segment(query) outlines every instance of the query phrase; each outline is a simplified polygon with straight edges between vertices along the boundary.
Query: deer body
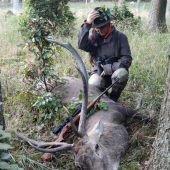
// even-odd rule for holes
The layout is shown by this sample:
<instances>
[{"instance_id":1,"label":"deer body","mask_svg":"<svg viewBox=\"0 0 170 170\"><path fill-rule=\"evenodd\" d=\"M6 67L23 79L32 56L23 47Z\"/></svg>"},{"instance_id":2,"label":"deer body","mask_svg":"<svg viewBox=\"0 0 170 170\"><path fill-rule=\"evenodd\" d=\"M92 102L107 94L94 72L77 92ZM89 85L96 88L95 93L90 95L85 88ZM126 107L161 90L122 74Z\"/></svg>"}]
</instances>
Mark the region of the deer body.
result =
<instances>
[{"instance_id":1,"label":"deer body","mask_svg":"<svg viewBox=\"0 0 170 170\"><path fill-rule=\"evenodd\" d=\"M86 120L86 128L87 136L78 139L74 146L75 158L76 163L82 167L86 170L117 170L119 165L120 160L125 154L128 148L128 134L123 124L125 119L126 111L126 107L117 104L111 100L105 94L101 99L108 104L108 110L106 111L100 110L96 112ZM62 91L67 90L70 94L62 96L62 100L65 104L69 102L73 96L78 98L79 90L83 87L81 80L73 78L67 78L68 82L65 86L61 86L56 89ZM97 97L101 92L97 89L95 87L89 86L89 95L94 93Z\"/></svg>"}]
</instances>

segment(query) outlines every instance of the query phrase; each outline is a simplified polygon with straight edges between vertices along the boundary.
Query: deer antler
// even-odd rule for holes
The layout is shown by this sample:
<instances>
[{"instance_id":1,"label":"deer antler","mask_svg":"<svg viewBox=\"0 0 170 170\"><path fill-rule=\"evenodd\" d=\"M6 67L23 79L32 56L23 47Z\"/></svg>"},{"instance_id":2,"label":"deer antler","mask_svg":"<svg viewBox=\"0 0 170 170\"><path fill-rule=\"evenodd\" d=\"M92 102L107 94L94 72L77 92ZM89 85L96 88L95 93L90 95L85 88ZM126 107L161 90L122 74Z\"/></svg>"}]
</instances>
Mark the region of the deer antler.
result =
<instances>
[{"instance_id":1,"label":"deer antler","mask_svg":"<svg viewBox=\"0 0 170 170\"><path fill-rule=\"evenodd\" d=\"M83 100L81 113L79 122L79 126L78 130L82 137L86 135L86 131L85 127L86 117L87 110L88 100L88 83L86 82L84 74L82 73L80 69L75 66L77 70L78 70L80 75L81 75L83 83Z\"/></svg>"},{"instance_id":2,"label":"deer antler","mask_svg":"<svg viewBox=\"0 0 170 170\"><path fill-rule=\"evenodd\" d=\"M19 133L15 131L15 134L20 138L26 141L34 148L42 152L51 153L53 153L59 151L71 149L73 148L74 144L69 144L62 142L39 142L28 138L20 133ZM48 146L53 147L54 147L54 146L58 148L48 149L41 149L44 147L50 147Z\"/></svg>"},{"instance_id":3,"label":"deer antler","mask_svg":"<svg viewBox=\"0 0 170 170\"><path fill-rule=\"evenodd\" d=\"M54 40L48 39L47 40L49 41L57 44L64 47L65 48L71 52L76 59L79 65L80 69L75 66L76 68L79 72L82 78L83 84L83 101L81 114L80 118L78 131L79 131L80 136L82 136L82 137L86 135L85 127L86 115L87 111L88 97L88 81L87 72L84 64L81 58L77 52L68 41L67 44L62 43Z\"/></svg>"},{"instance_id":4,"label":"deer antler","mask_svg":"<svg viewBox=\"0 0 170 170\"><path fill-rule=\"evenodd\" d=\"M45 39L48 41L52 42L65 48L71 52L76 59L80 68L83 73L85 77L85 79L88 85L88 78L86 69L84 64L81 58L77 52L72 46L69 42L69 41L66 43L62 43L55 40L49 39Z\"/></svg>"}]
</instances>

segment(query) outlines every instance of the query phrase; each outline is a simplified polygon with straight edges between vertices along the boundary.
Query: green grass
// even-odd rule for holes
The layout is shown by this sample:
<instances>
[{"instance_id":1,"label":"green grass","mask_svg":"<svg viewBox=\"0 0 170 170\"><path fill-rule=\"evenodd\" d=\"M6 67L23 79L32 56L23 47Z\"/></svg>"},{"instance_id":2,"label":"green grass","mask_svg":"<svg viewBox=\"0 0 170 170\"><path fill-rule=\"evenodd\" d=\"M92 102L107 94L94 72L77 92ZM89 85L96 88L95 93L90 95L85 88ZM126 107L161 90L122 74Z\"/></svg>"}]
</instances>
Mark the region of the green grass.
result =
<instances>
[{"instance_id":1,"label":"green grass","mask_svg":"<svg viewBox=\"0 0 170 170\"><path fill-rule=\"evenodd\" d=\"M148 114L153 110L159 112L161 105L167 73L168 55L170 55L170 33L163 34L157 33L148 33L145 29L145 25L150 7L150 3L141 3L141 11L139 15L142 17L142 25L140 30L132 30L124 28L122 31L127 35L131 49L133 60L132 65L130 68L130 75L128 83L119 101L123 104L130 107L135 108L136 104L136 98L142 94L143 96L142 106L139 112ZM46 132L53 130L53 126L47 122L33 122L34 113L27 108L28 104L24 101L12 101L9 99L17 96L18 92L23 91L27 87L20 80L20 62L15 62L11 60L7 60L3 63L1 59L13 59L25 57L28 57L29 61L35 58L27 51L23 51L16 46L23 42L20 34L18 31L18 16L10 15L6 12L13 7L9 3L0 3L0 66L1 72L2 90L4 105L4 110L7 127L7 130L17 128L34 138L37 134L37 127L44 123L46 128L42 130L46 136L46 140L53 140L53 135ZM147 125L136 122L132 123L127 121L127 128L130 135L130 148L126 156L123 160L121 166L125 169L130 169L129 167L135 166L136 169L143 169L145 161L148 159L150 150L153 140L155 133L156 123ZM76 17L75 26L73 33L73 38L69 37L68 38L71 44L76 48L76 44L78 32L81 25L86 18L88 13L96 6L96 3L91 3L86 6L85 3L69 3L70 9L74 12ZM43 162L40 158L41 153L33 151L28 151L28 145L18 142L17 138L13 136L13 142L18 149L17 153L23 152L23 154L28 156L28 161L24 156L19 158L16 154L16 161L22 167L29 165L30 161L32 162L31 166L35 168L40 165L35 161ZM61 62L56 63L55 69L61 75L79 77L78 73L72 64L75 61L72 55L66 50L64 49L58 56L57 60ZM60 155L56 155L55 161L44 164L50 168L67 169L75 169L73 159L73 154L69 157L67 153L63 153ZM91 68L89 61L89 56L86 52L76 49L82 58L88 70ZM97 6L105 5L110 7L115 4L112 2L97 2ZM55 39L62 42L67 42L66 37L60 37ZM130 9L135 12L136 4L128 4ZM170 30L170 19L167 15L167 25ZM139 136L138 130L143 135Z\"/></svg>"},{"instance_id":2,"label":"green grass","mask_svg":"<svg viewBox=\"0 0 170 170\"><path fill-rule=\"evenodd\" d=\"M4 2L0 2L0 8L1 10L12 9L12 4L5 1Z\"/></svg>"}]
</instances>

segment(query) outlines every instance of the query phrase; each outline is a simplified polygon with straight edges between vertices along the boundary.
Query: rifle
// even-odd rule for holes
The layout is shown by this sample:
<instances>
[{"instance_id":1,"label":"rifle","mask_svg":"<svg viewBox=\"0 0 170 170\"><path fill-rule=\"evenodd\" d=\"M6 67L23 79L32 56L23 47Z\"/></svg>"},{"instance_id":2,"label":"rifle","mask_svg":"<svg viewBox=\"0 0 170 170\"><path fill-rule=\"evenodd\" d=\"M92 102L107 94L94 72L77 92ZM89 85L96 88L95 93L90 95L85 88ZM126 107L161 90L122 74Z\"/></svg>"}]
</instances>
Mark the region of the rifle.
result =
<instances>
[{"instance_id":1,"label":"rifle","mask_svg":"<svg viewBox=\"0 0 170 170\"><path fill-rule=\"evenodd\" d=\"M64 121L62 125L59 125L55 130L54 128L53 134L57 135L66 125L69 121L69 117L67 117ZM76 110L72 116L73 118L78 114L82 111L81 110L82 105L80 105Z\"/></svg>"},{"instance_id":2,"label":"rifle","mask_svg":"<svg viewBox=\"0 0 170 170\"><path fill-rule=\"evenodd\" d=\"M107 92L120 78L116 78L116 80L107 88L98 96L87 106L87 113L91 110L94 105L100 100L101 96ZM68 131L69 130L71 129L71 124L69 121L63 128L59 136L54 142L60 142L64 141L64 136ZM75 124L78 123L78 122L80 118L81 110L80 113L76 115L73 119L73 121ZM42 159L43 158L47 160L51 158L51 153L45 153L42 155Z\"/></svg>"}]
</instances>

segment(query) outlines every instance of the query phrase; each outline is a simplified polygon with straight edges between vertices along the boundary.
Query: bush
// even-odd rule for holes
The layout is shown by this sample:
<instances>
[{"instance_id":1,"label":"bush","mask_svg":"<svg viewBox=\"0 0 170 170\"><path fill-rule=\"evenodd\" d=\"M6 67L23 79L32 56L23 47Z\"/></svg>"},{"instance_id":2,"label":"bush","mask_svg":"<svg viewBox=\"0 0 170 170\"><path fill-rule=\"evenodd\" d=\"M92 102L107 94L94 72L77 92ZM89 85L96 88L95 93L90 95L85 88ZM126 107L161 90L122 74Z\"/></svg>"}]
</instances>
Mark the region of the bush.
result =
<instances>
[{"instance_id":1,"label":"bush","mask_svg":"<svg viewBox=\"0 0 170 170\"><path fill-rule=\"evenodd\" d=\"M28 99L31 96L35 98L29 100L30 104L31 104L39 110L43 110L45 114L46 113L52 114L57 111L61 106L60 94L54 95L51 93L53 89L50 84L56 85L64 82L58 77L56 72L53 67L54 59L56 55L56 51L60 51L60 48L54 48L52 43L46 40L49 38L55 33L62 31L62 35L66 36L70 35L71 24L73 24L74 19L73 15L70 11L68 5L67 7L68 0L46 0L42 1L36 0L26 0L26 8L25 12L21 15L20 22L20 27L19 29L21 33L23 39L25 40L26 44L20 44L19 46L23 48L28 48L31 53L35 56L35 61L31 62L26 58L24 68L21 72L24 82L29 85L28 91L20 93L16 100L20 100L24 97ZM37 90L37 86L41 83L41 86L45 92L42 93ZM43 95L48 92L47 96ZM35 103L30 102L31 100Z\"/></svg>"},{"instance_id":2,"label":"bush","mask_svg":"<svg viewBox=\"0 0 170 170\"><path fill-rule=\"evenodd\" d=\"M70 31L73 25L74 17L69 8L67 4L69 0L46 0L42 1L36 0L26 0L25 5L25 12L21 15L20 24L20 30L22 35L24 39L32 38L33 35L35 31L35 29L43 27L47 27L52 33L60 32L61 33L62 31L62 35L67 36L71 33Z\"/></svg>"},{"instance_id":3,"label":"bush","mask_svg":"<svg viewBox=\"0 0 170 170\"><path fill-rule=\"evenodd\" d=\"M121 25L122 28L127 27L125 28L130 28L134 29L135 28L139 28L139 27L141 23L141 18L139 17L135 18L133 13L129 10L125 2L124 2L120 8L119 9L117 5L113 7L115 8L111 9L113 10L113 13L115 17L114 21L113 21L116 26Z\"/></svg>"},{"instance_id":4,"label":"bush","mask_svg":"<svg viewBox=\"0 0 170 170\"><path fill-rule=\"evenodd\" d=\"M124 28L133 28L131 29L139 28L139 27L141 23L141 18L139 17L135 18L133 13L129 11L129 10L125 2L124 1L120 8L116 5L112 8L107 8L106 9L104 5L103 8L105 8L105 9L105 13L103 17L102 15L100 16L102 20L103 18L107 19L107 15L109 18L112 14L114 16L114 20L112 21L116 27L117 26Z\"/></svg>"}]
</instances>

